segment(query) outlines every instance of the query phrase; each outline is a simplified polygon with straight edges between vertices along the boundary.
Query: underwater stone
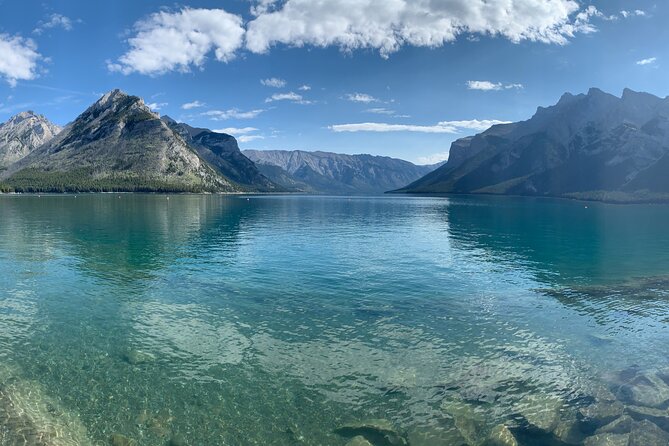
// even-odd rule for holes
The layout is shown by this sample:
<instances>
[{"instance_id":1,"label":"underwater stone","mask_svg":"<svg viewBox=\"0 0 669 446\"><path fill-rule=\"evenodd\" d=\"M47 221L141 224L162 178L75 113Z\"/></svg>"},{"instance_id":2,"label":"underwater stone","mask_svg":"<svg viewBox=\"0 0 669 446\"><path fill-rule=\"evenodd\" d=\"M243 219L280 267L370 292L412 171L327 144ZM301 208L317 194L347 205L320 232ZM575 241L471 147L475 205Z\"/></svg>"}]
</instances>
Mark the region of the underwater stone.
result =
<instances>
[{"instance_id":1,"label":"underwater stone","mask_svg":"<svg viewBox=\"0 0 669 446\"><path fill-rule=\"evenodd\" d=\"M149 363L155 361L156 357L152 354L133 349L128 351L123 355L123 359L128 363L132 365L139 365Z\"/></svg>"},{"instance_id":2,"label":"underwater stone","mask_svg":"<svg viewBox=\"0 0 669 446\"><path fill-rule=\"evenodd\" d=\"M585 446L627 446L629 442L630 438L630 434L620 434L604 433L595 435L586 439L583 444Z\"/></svg>"},{"instance_id":3,"label":"underwater stone","mask_svg":"<svg viewBox=\"0 0 669 446\"><path fill-rule=\"evenodd\" d=\"M627 415L623 415L623 416L600 428L596 432L597 434L604 433L620 434L629 433L631 430L633 421L631 417Z\"/></svg>"},{"instance_id":4,"label":"underwater stone","mask_svg":"<svg viewBox=\"0 0 669 446\"><path fill-rule=\"evenodd\" d=\"M442 404L442 410L452 417L457 430L467 443L471 445L478 444L484 441L485 437L485 421L482 415L475 410L473 406L462 402L454 401L444 401Z\"/></svg>"},{"instance_id":5,"label":"underwater stone","mask_svg":"<svg viewBox=\"0 0 669 446\"><path fill-rule=\"evenodd\" d=\"M669 444L669 434L653 423L647 420L644 420L633 425L629 440L629 446L665 446Z\"/></svg>"},{"instance_id":6,"label":"underwater stone","mask_svg":"<svg viewBox=\"0 0 669 446\"><path fill-rule=\"evenodd\" d=\"M373 444L368 441L365 437L361 436L357 436L352 438L349 442L347 442L346 446L373 446Z\"/></svg>"},{"instance_id":7,"label":"underwater stone","mask_svg":"<svg viewBox=\"0 0 669 446\"><path fill-rule=\"evenodd\" d=\"M588 406L579 409L579 413L582 418L583 423L590 431L594 430L611 422L620 417L623 413L624 407L622 403L617 401L613 402L598 402Z\"/></svg>"},{"instance_id":8,"label":"underwater stone","mask_svg":"<svg viewBox=\"0 0 669 446\"><path fill-rule=\"evenodd\" d=\"M513 434L506 425L501 424L492 429L485 446L518 446L518 442Z\"/></svg>"},{"instance_id":9,"label":"underwater stone","mask_svg":"<svg viewBox=\"0 0 669 446\"><path fill-rule=\"evenodd\" d=\"M665 410L636 406L627 406L625 409L626 413L630 415L634 420L640 421L649 420L664 429L669 429L669 412Z\"/></svg>"},{"instance_id":10,"label":"underwater stone","mask_svg":"<svg viewBox=\"0 0 669 446\"><path fill-rule=\"evenodd\" d=\"M111 435L110 440L112 446L137 446L137 442L136 441L125 436L121 434L116 433Z\"/></svg>"},{"instance_id":11,"label":"underwater stone","mask_svg":"<svg viewBox=\"0 0 669 446\"><path fill-rule=\"evenodd\" d=\"M175 435L168 441L167 446L187 446L187 443L184 438L178 435Z\"/></svg>"},{"instance_id":12,"label":"underwater stone","mask_svg":"<svg viewBox=\"0 0 669 446\"><path fill-rule=\"evenodd\" d=\"M531 395L522 401L518 410L520 414L528 423L532 427L541 431L549 433L555 429L560 419L560 411L563 406L563 402L557 398L549 396L537 395Z\"/></svg>"},{"instance_id":13,"label":"underwater stone","mask_svg":"<svg viewBox=\"0 0 669 446\"><path fill-rule=\"evenodd\" d=\"M397 432L394 426L388 420L369 420L364 422L347 424L335 430L334 432L345 437L351 437L362 436L377 446L409 446L406 438Z\"/></svg>"},{"instance_id":14,"label":"underwater stone","mask_svg":"<svg viewBox=\"0 0 669 446\"><path fill-rule=\"evenodd\" d=\"M581 429L580 424L576 418L575 414L570 413L568 417L566 416L561 417L553 431L553 435L558 439L564 443L572 445L581 444L585 436Z\"/></svg>"},{"instance_id":15,"label":"underwater stone","mask_svg":"<svg viewBox=\"0 0 669 446\"><path fill-rule=\"evenodd\" d=\"M669 386L655 373L648 373L646 374L639 374L627 383L622 385L618 392L618 397L623 401L627 403L639 406L644 406L656 408L665 408L669 402Z\"/></svg>"}]
</instances>

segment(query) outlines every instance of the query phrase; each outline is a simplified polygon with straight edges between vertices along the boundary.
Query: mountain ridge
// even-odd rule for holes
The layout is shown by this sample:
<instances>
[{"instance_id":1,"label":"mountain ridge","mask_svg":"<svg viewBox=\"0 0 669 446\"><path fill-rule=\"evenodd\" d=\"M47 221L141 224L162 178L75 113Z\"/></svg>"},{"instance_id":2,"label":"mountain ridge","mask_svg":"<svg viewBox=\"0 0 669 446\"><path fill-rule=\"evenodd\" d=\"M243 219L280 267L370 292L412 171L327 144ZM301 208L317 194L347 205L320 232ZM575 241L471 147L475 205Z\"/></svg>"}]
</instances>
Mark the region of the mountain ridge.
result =
<instances>
[{"instance_id":1,"label":"mountain ridge","mask_svg":"<svg viewBox=\"0 0 669 446\"><path fill-rule=\"evenodd\" d=\"M286 189L298 192L348 194L377 194L408 184L431 170L432 166L417 166L407 161L389 157L364 154L352 155L321 151L285 150L244 150L243 153L253 161L263 173L275 182L283 185Z\"/></svg>"},{"instance_id":2,"label":"mountain ridge","mask_svg":"<svg viewBox=\"0 0 669 446\"><path fill-rule=\"evenodd\" d=\"M521 195L575 198L621 202L669 201L669 182L659 175L662 165L669 165L669 99L625 89L620 98L596 88L591 88L587 94L564 94L554 106L538 107L536 113L526 121L498 125L471 137L459 139L452 144L449 160L445 165L405 187L394 191L401 193L451 193Z\"/></svg>"},{"instance_id":3,"label":"mountain ridge","mask_svg":"<svg viewBox=\"0 0 669 446\"><path fill-rule=\"evenodd\" d=\"M218 191L235 192L240 190L228 180L219 175L191 149L185 141L165 124L156 113L152 112L139 97L129 95L117 89L105 94L54 137L0 173L0 179L15 190L28 192L101 191L187 191L210 192Z\"/></svg>"}]
</instances>

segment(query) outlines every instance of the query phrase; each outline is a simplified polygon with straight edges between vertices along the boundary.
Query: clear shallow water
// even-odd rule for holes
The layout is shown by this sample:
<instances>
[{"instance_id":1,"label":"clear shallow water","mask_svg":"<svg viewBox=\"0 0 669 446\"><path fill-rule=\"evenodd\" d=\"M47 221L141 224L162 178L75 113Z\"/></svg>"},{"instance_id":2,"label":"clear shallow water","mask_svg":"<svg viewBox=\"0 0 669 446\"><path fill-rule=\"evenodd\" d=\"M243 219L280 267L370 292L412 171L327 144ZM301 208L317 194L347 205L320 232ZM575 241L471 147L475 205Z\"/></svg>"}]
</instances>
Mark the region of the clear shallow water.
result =
<instances>
[{"instance_id":1,"label":"clear shallow water","mask_svg":"<svg viewBox=\"0 0 669 446\"><path fill-rule=\"evenodd\" d=\"M164 445L170 438L194 445L231 444L344 444L349 440L333 431L348 423L377 418L389 420L415 444L457 444L460 430L453 425L458 412L470 411L488 427L513 420L536 398L553 399L575 408L600 385L608 373L635 364L645 369L668 366L669 317L669 206L624 206L516 198L320 197L262 197L90 195L86 196L0 196L0 404L0 443L9 444L16 432L38 432L54 444L109 444L110 435L121 434L143 445Z\"/></svg>"}]
</instances>

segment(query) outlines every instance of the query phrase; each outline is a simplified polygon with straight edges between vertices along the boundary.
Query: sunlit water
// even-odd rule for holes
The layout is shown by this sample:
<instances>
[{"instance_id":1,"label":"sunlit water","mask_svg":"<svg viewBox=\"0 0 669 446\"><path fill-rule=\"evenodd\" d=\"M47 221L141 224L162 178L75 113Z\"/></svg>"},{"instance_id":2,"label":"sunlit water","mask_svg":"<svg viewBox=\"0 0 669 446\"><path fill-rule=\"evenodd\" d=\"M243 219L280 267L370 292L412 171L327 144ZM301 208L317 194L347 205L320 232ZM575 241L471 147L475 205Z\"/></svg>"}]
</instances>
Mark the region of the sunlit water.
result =
<instances>
[{"instance_id":1,"label":"sunlit water","mask_svg":"<svg viewBox=\"0 0 669 446\"><path fill-rule=\"evenodd\" d=\"M414 444L439 444L457 436L452 414L463 403L482 415L486 426L513 421L528 399L541 394L575 406L611 371L631 366L660 367L668 366L669 316L669 206L624 206L513 198L457 198L379 197L366 198L113 195L77 196L0 196L0 406L0 438L12 439L13 430L40 430L56 444L107 444L116 433L145 445L185 444L196 445L344 445L348 439L334 431L345 424L375 418L387 419Z\"/></svg>"}]
</instances>

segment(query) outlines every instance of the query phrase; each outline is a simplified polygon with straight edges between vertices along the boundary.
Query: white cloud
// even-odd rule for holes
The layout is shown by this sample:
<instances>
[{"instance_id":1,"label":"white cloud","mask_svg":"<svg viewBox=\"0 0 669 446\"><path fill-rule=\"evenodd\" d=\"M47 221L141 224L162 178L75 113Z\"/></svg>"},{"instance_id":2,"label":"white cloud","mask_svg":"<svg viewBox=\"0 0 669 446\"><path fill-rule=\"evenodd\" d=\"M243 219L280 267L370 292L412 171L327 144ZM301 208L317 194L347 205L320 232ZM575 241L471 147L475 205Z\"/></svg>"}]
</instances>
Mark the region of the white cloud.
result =
<instances>
[{"instance_id":1,"label":"white cloud","mask_svg":"<svg viewBox=\"0 0 669 446\"><path fill-rule=\"evenodd\" d=\"M416 158L416 164L421 165L431 165L439 163L448 160L449 152L440 152L442 153L437 153L430 155Z\"/></svg>"},{"instance_id":2,"label":"white cloud","mask_svg":"<svg viewBox=\"0 0 669 446\"><path fill-rule=\"evenodd\" d=\"M210 110L203 113L202 112L202 116L206 116L213 120L243 119L252 119L256 117L267 110L263 109L259 109L247 111L243 111L236 109L231 109L229 110Z\"/></svg>"},{"instance_id":3,"label":"white cloud","mask_svg":"<svg viewBox=\"0 0 669 446\"><path fill-rule=\"evenodd\" d=\"M185 110L189 110L197 108L200 108L207 105L197 100L195 100L195 101L183 104L181 108Z\"/></svg>"},{"instance_id":4,"label":"white cloud","mask_svg":"<svg viewBox=\"0 0 669 446\"><path fill-rule=\"evenodd\" d=\"M0 77L4 78L12 87L16 85L19 80L30 80L35 79L38 75L38 62L44 58L38 53L36 44L30 39L23 38L19 36L10 36L6 34L0 34Z\"/></svg>"},{"instance_id":5,"label":"white cloud","mask_svg":"<svg viewBox=\"0 0 669 446\"><path fill-rule=\"evenodd\" d=\"M267 79L263 79L259 82L264 86L275 88L282 88L286 86L286 81L282 79L276 78L271 78Z\"/></svg>"},{"instance_id":6,"label":"white cloud","mask_svg":"<svg viewBox=\"0 0 669 446\"><path fill-rule=\"evenodd\" d=\"M435 125L411 125L399 124L377 123L361 123L333 125L328 128L335 132L409 132L432 133L442 133L455 134L470 131L482 131L487 129L494 125L510 123L508 121L490 120L469 120L465 121L444 121L440 122Z\"/></svg>"},{"instance_id":7,"label":"white cloud","mask_svg":"<svg viewBox=\"0 0 669 446\"><path fill-rule=\"evenodd\" d=\"M522 0L511 2L507 0L474 1L466 0L435 1L431 0L357 0L354 5L350 0L315 1L311 0L286 0L280 8L264 9L247 27L246 46L251 52L264 53L276 44L285 44L299 47L309 45L320 47L337 46L345 50L364 48L378 49L384 58L404 46L438 47L455 40L460 34L501 36L515 42L526 40L557 44L564 44L577 33L587 33L595 30L589 22L590 18L598 14L594 6L581 10L576 0Z\"/></svg>"},{"instance_id":8,"label":"white cloud","mask_svg":"<svg viewBox=\"0 0 669 446\"><path fill-rule=\"evenodd\" d=\"M360 93L351 93L353 94L348 94L344 97L349 101L353 102L364 103L381 102L380 100L368 94Z\"/></svg>"},{"instance_id":9,"label":"white cloud","mask_svg":"<svg viewBox=\"0 0 669 446\"><path fill-rule=\"evenodd\" d=\"M127 40L130 49L115 62L108 62L109 70L129 74L135 72L151 75L163 74L169 71L190 71L193 67L202 68L209 53L213 51L217 60L226 62L234 58L238 51L244 49L260 54L279 44L293 46L338 47L345 51L366 48L378 50L384 58L406 46L436 48L453 41L461 35L471 39L480 36L503 37L513 42L530 41L564 45L577 34L597 31L591 21L594 17L606 19L593 5L582 10L576 0L448 0L332 0L324 1L302 0L257 0L252 8L253 17L246 25L241 17L220 9L200 9L184 8L175 12L158 12L135 24L132 37Z\"/></svg>"},{"instance_id":10,"label":"white cloud","mask_svg":"<svg viewBox=\"0 0 669 446\"><path fill-rule=\"evenodd\" d=\"M134 27L135 35L127 40L130 49L115 62L109 62L108 67L111 71L120 72L127 75L134 72L151 75L162 74L173 70L187 72L193 67L202 67L209 53L213 51L216 59L222 62L226 62L234 58L236 51L242 47L245 33L242 18L220 9L195 9L185 8L177 12L162 11L151 15L145 20L137 22Z\"/></svg>"},{"instance_id":11,"label":"white cloud","mask_svg":"<svg viewBox=\"0 0 669 446\"><path fill-rule=\"evenodd\" d=\"M299 87L298 90L303 91L309 91L313 88L309 85L306 85L306 84Z\"/></svg>"},{"instance_id":12,"label":"white cloud","mask_svg":"<svg viewBox=\"0 0 669 446\"><path fill-rule=\"evenodd\" d=\"M642 66L655 64L656 60L657 62L657 57L650 57L652 58L648 58L637 61L636 64Z\"/></svg>"},{"instance_id":13,"label":"white cloud","mask_svg":"<svg viewBox=\"0 0 669 446\"><path fill-rule=\"evenodd\" d=\"M213 130L214 132L221 133L229 134L234 136L241 135L245 135L253 132L258 131L258 129L253 127L246 127L242 128L228 127L230 128L225 128L221 129Z\"/></svg>"},{"instance_id":14,"label":"white cloud","mask_svg":"<svg viewBox=\"0 0 669 446\"><path fill-rule=\"evenodd\" d=\"M518 83L508 84L499 83L495 83L488 81L475 81L471 80L467 82L467 88L471 90L490 91L495 91L515 89L522 89L523 85Z\"/></svg>"},{"instance_id":15,"label":"white cloud","mask_svg":"<svg viewBox=\"0 0 669 446\"><path fill-rule=\"evenodd\" d=\"M372 108L365 110L366 112L376 114L391 115L395 115L395 112L396 111L381 107L379 108Z\"/></svg>"},{"instance_id":16,"label":"white cloud","mask_svg":"<svg viewBox=\"0 0 669 446\"><path fill-rule=\"evenodd\" d=\"M259 135L243 135L238 138L239 142L244 143L250 142L255 140L264 139L264 137Z\"/></svg>"},{"instance_id":17,"label":"white cloud","mask_svg":"<svg viewBox=\"0 0 669 446\"><path fill-rule=\"evenodd\" d=\"M152 103L146 104L150 109L155 111L159 111L164 107L168 105L168 103L159 103L156 102Z\"/></svg>"},{"instance_id":18,"label":"white cloud","mask_svg":"<svg viewBox=\"0 0 669 446\"><path fill-rule=\"evenodd\" d=\"M67 31L72 30L74 21L68 17L60 14L54 13L49 16L48 20L41 22L39 22L37 27L32 32L39 35L45 31L49 29L57 28L61 28Z\"/></svg>"},{"instance_id":19,"label":"white cloud","mask_svg":"<svg viewBox=\"0 0 669 446\"><path fill-rule=\"evenodd\" d=\"M303 96L293 92L289 92L287 93L276 93L269 97L265 99L266 104L267 103L279 101L290 101L294 103L301 104L311 104L312 102L304 99Z\"/></svg>"},{"instance_id":20,"label":"white cloud","mask_svg":"<svg viewBox=\"0 0 669 446\"><path fill-rule=\"evenodd\" d=\"M642 17L647 16L647 13L642 10L639 9L631 11L626 10L622 10L620 11L620 15L624 18L632 17L634 16L638 16Z\"/></svg>"}]
</instances>

